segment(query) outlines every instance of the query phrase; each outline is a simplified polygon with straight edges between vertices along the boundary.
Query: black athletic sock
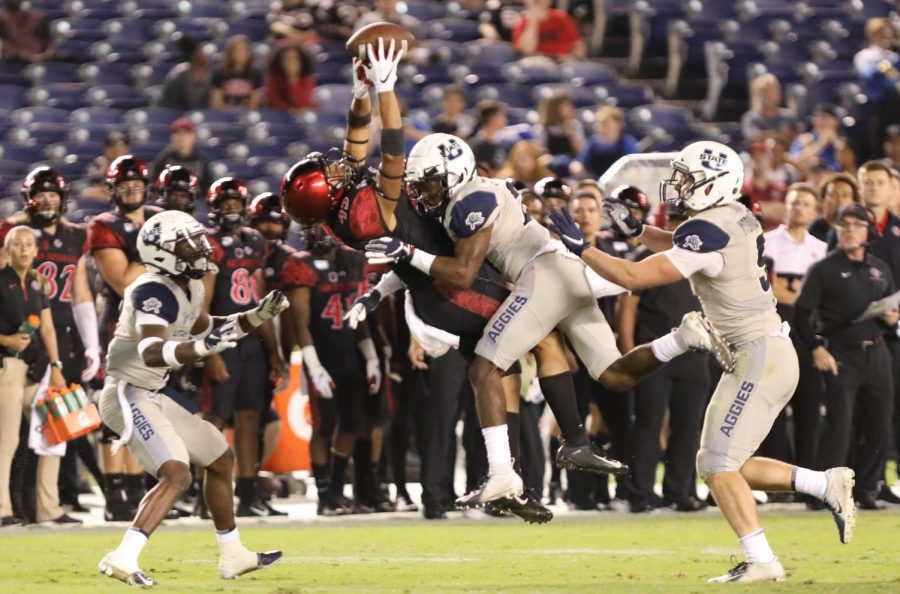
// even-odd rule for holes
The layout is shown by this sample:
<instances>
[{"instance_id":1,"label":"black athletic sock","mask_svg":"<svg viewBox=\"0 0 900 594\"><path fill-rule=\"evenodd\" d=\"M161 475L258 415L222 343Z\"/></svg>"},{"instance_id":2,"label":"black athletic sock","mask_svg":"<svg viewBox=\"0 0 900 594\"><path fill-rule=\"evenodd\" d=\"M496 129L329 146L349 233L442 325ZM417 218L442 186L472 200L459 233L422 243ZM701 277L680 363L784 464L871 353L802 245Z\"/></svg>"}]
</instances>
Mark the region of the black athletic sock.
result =
<instances>
[{"instance_id":1,"label":"black athletic sock","mask_svg":"<svg viewBox=\"0 0 900 594\"><path fill-rule=\"evenodd\" d=\"M331 465L329 477L329 491L335 495L342 495L345 479L345 475L349 460L348 456L332 450L331 455Z\"/></svg>"},{"instance_id":2,"label":"black athletic sock","mask_svg":"<svg viewBox=\"0 0 900 594\"><path fill-rule=\"evenodd\" d=\"M557 437L551 436L549 440L549 459L553 462L555 459L556 453L560 446L559 441ZM551 465L551 475L550 482L553 483L560 484L561 480L561 469L557 464L553 463Z\"/></svg>"},{"instance_id":3,"label":"black athletic sock","mask_svg":"<svg viewBox=\"0 0 900 594\"><path fill-rule=\"evenodd\" d=\"M572 446L584 445L588 442L577 406L573 376L569 371L557 375L539 378L539 384L544 397L552 411L560 428L561 436L567 445Z\"/></svg>"},{"instance_id":4,"label":"black athletic sock","mask_svg":"<svg viewBox=\"0 0 900 594\"><path fill-rule=\"evenodd\" d=\"M236 482L235 493L241 504L252 504L256 498L255 477L237 477Z\"/></svg>"},{"instance_id":5,"label":"black athletic sock","mask_svg":"<svg viewBox=\"0 0 900 594\"><path fill-rule=\"evenodd\" d=\"M511 455L514 460L514 466L517 472L521 473L521 468L520 457L521 453L520 442L520 413L507 411L506 418L510 448Z\"/></svg>"},{"instance_id":6,"label":"black athletic sock","mask_svg":"<svg viewBox=\"0 0 900 594\"><path fill-rule=\"evenodd\" d=\"M329 468L328 464L320 464L312 463L312 472L318 492L321 492L328 488Z\"/></svg>"},{"instance_id":7,"label":"black athletic sock","mask_svg":"<svg viewBox=\"0 0 900 594\"><path fill-rule=\"evenodd\" d=\"M372 442L368 439L357 439L354 444L353 456L354 472L353 492L356 499L364 501L374 496L374 492L371 488L371 484L373 469L373 464L371 459L372 447Z\"/></svg>"}]
</instances>

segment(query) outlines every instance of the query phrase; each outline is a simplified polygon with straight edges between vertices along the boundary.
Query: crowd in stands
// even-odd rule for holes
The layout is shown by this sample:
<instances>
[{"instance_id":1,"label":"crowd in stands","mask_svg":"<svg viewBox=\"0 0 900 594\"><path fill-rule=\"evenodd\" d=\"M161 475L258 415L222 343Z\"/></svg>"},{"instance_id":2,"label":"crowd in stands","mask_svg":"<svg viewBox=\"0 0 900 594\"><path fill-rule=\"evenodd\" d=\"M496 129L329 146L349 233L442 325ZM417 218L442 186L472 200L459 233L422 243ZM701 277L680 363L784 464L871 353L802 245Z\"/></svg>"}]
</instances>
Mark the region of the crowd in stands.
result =
<instances>
[{"instance_id":1,"label":"crowd in stands","mask_svg":"<svg viewBox=\"0 0 900 594\"><path fill-rule=\"evenodd\" d=\"M625 2L526 0L280 0L111 1L107 0L4 0L0 18L0 216L12 216L24 207L19 196L25 174L40 165L50 166L69 182L67 219L84 225L113 207L106 171L115 159L131 154L148 164L147 187L168 167L183 166L197 177L196 218L207 224L206 192L215 180L229 175L245 181L252 196L278 191L284 171L309 152L341 145L351 93L350 59L343 45L353 31L372 22L391 21L410 29L418 41L402 67L396 93L401 100L408 147L431 131L455 134L470 143L483 175L509 179L522 190L523 206L540 221L550 206L567 206L586 234L607 252L630 258L645 257L636 244L616 235L601 215L603 198L615 190L597 181L616 160L631 153L676 150L692 139L713 138L741 150L746 165L744 193L768 233L789 234L799 246L813 240L833 249L839 207L856 202L869 209L875 233L888 234L900 212L900 17L894 0L781 2L660 1L655 14ZM606 480L571 472L564 482L558 469L531 481L553 503L563 497L574 509L607 509L621 499L636 513L669 504L682 511L700 511L692 467L702 412L715 371L700 357L697 377L668 377L663 388L672 392L668 412L650 405L646 389L625 395L609 393L586 379L578 383L583 415L596 443L632 466L635 473L612 488ZM777 57L732 61L719 104L710 114L688 90L700 43L734 44L722 22L754 24L754 46L802 47L805 61L827 37L831 54L803 71L781 69ZM433 435L411 428L429 413L408 400L392 413L383 430L392 432L375 476L396 484L394 502L368 500L355 510L415 509L403 483L407 447L420 454ZM671 296L649 293L601 303L624 349L654 337ZM662 18L693 25L693 36L682 33L686 63L674 92L662 78L636 78L660 51L658 29ZM820 416L837 389L821 359L800 359L811 378L803 407L819 439L828 439L830 415ZM523 450L537 456L542 474L548 449L535 441L542 408L538 383L523 380L522 399L535 410L522 415ZM802 278L815 259L782 273L783 251L768 251L778 304L790 309L802 289ZM680 215L656 206L655 188L630 189L624 195L636 216L661 226L677 224ZM796 431L808 430L793 410L762 450L789 461L798 457ZM645 24L644 54L637 69L616 50L628 15ZM408 386L428 390L428 372L411 365L400 343L388 355ZM883 464L876 484L856 494L865 508L900 502L885 483ZM467 460L484 451L469 436L475 424L470 392L457 412L466 425ZM893 420L891 452L900 447L899 398L882 402L880 412ZM893 329L884 338L893 355L892 376L900 396L900 341ZM442 517L453 497L451 483L445 497L426 505L426 518ZM662 497L651 488L657 461L667 463ZM900 252L886 258L898 283ZM818 470L816 452L803 451L805 465ZM839 43L830 36L835 19L846 34ZM696 308L683 285L676 300ZM872 178L887 175L887 190L875 189ZM303 249L303 239L292 231L287 243ZM59 494L79 512L77 495ZM470 469L469 485L480 479L478 464ZM858 427L854 443L864 442L866 427ZM700 400L681 403L686 390ZM725 109L736 96L738 110Z\"/></svg>"}]
</instances>

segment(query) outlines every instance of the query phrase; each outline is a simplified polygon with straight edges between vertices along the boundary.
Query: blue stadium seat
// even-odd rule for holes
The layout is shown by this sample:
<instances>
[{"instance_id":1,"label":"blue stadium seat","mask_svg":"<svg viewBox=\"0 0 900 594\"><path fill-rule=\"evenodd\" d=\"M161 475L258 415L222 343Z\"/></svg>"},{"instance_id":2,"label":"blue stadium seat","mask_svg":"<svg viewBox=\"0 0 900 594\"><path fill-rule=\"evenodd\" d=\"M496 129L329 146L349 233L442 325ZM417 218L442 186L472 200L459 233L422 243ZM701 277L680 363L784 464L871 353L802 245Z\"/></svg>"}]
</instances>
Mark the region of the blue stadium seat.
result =
<instances>
[{"instance_id":1,"label":"blue stadium seat","mask_svg":"<svg viewBox=\"0 0 900 594\"><path fill-rule=\"evenodd\" d=\"M8 162L28 163L37 161L43 158L42 147L35 144L21 144L4 141L0 143L0 162Z\"/></svg>"},{"instance_id":2,"label":"blue stadium seat","mask_svg":"<svg viewBox=\"0 0 900 594\"><path fill-rule=\"evenodd\" d=\"M469 42L481 39L481 35L478 22L457 18L449 17L430 20L425 23L425 38L438 39L461 42Z\"/></svg>"},{"instance_id":3,"label":"blue stadium seat","mask_svg":"<svg viewBox=\"0 0 900 594\"><path fill-rule=\"evenodd\" d=\"M123 131L125 126L121 124L105 123L89 123L70 128L69 138L76 142L83 143L103 143L110 132L117 131Z\"/></svg>"},{"instance_id":4,"label":"blue stadium seat","mask_svg":"<svg viewBox=\"0 0 900 594\"><path fill-rule=\"evenodd\" d=\"M255 140L257 141L269 139L275 142L288 143L307 138L308 134L307 129L304 125L299 124L283 125L285 124L273 125L265 123L260 123L250 127L247 132L247 140Z\"/></svg>"},{"instance_id":5,"label":"blue stadium seat","mask_svg":"<svg viewBox=\"0 0 900 594\"><path fill-rule=\"evenodd\" d=\"M612 83L607 85L598 85L592 88L597 101L607 105L613 105L625 109L629 109L634 107L651 103L654 99L654 95L651 88L643 85L623 84Z\"/></svg>"},{"instance_id":6,"label":"blue stadium seat","mask_svg":"<svg viewBox=\"0 0 900 594\"><path fill-rule=\"evenodd\" d=\"M400 83L395 86L395 95L407 105L408 109L416 109L426 107L426 102L423 96L422 96L420 87L413 85Z\"/></svg>"},{"instance_id":7,"label":"blue stadium seat","mask_svg":"<svg viewBox=\"0 0 900 594\"><path fill-rule=\"evenodd\" d=\"M24 107L28 104L24 95L24 89L19 86L0 84L0 109L12 111Z\"/></svg>"},{"instance_id":8,"label":"blue stadium seat","mask_svg":"<svg viewBox=\"0 0 900 594\"><path fill-rule=\"evenodd\" d=\"M152 162L160 152L166 148L167 144L166 142L149 141L147 142L134 142L130 143L129 149L131 153L147 163Z\"/></svg>"},{"instance_id":9,"label":"blue stadium seat","mask_svg":"<svg viewBox=\"0 0 900 594\"><path fill-rule=\"evenodd\" d=\"M228 22L227 31L225 37L229 37L235 35L246 35L251 41L264 39L268 34L269 25L265 21L261 21L256 19L242 19L240 20L232 20Z\"/></svg>"},{"instance_id":10,"label":"blue stadium seat","mask_svg":"<svg viewBox=\"0 0 900 594\"><path fill-rule=\"evenodd\" d=\"M465 49L465 45L461 43L453 41L429 39L420 41L419 46L427 49L430 61L448 64L458 64L464 61L466 57Z\"/></svg>"},{"instance_id":11,"label":"blue stadium seat","mask_svg":"<svg viewBox=\"0 0 900 594\"><path fill-rule=\"evenodd\" d=\"M124 111L117 109L99 106L84 108L72 112L68 120L76 125L97 124L111 124L124 125L126 121Z\"/></svg>"},{"instance_id":12,"label":"blue stadium seat","mask_svg":"<svg viewBox=\"0 0 900 594\"><path fill-rule=\"evenodd\" d=\"M127 19L146 22L144 24L151 25L162 20L178 18L179 14L177 10L170 7L170 3L160 3L160 5L150 8L142 8L126 14ZM141 0L140 4L148 6L147 0Z\"/></svg>"},{"instance_id":13,"label":"blue stadium seat","mask_svg":"<svg viewBox=\"0 0 900 594\"><path fill-rule=\"evenodd\" d=\"M330 129L336 127L345 128L347 118L346 111L342 112L336 111L307 111L300 114L299 119L302 124L308 131L309 137L330 133Z\"/></svg>"},{"instance_id":14,"label":"blue stadium seat","mask_svg":"<svg viewBox=\"0 0 900 594\"><path fill-rule=\"evenodd\" d=\"M296 123L297 119L290 111L264 108L259 110L247 111L243 116L242 121L249 125L253 125L262 122L274 125L282 124L289 125Z\"/></svg>"},{"instance_id":15,"label":"blue stadium seat","mask_svg":"<svg viewBox=\"0 0 900 594\"><path fill-rule=\"evenodd\" d=\"M241 110L200 109L191 111L185 114L193 123L197 125L206 123L209 124L239 124L243 118L243 111Z\"/></svg>"},{"instance_id":16,"label":"blue stadium seat","mask_svg":"<svg viewBox=\"0 0 900 594\"><path fill-rule=\"evenodd\" d=\"M133 80L131 72L133 66L123 63L114 62L112 63L92 63L84 64L79 68L78 73L80 80L95 85L130 85Z\"/></svg>"},{"instance_id":17,"label":"blue stadium seat","mask_svg":"<svg viewBox=\"0 0 900 594\"><path fill-rule=\"evenodd\" d=\"M68 110L72 110L88 106L89 104L86 97L86 93L87 85L83 83L73 83L55 83L47 84L31 89L28 93L30 103L34 105L43 105Z\"/></svg>"},{"instance_id":18,"label":"blue stadium seat","mask_svg":"<svg viewBox=\"0 0 900 594\"><path fill-rule=\"evenodd\" d=\"M66 110L45 106L36 106L19 109L12 113L11 119L15 125L22 126L27 126L33 123L63 123L68 121L70 112Z\"/></svg>"},{"instance_id":19,"label":"blue stadium seat","mask_svg":"<svg viewBox=\"0 0 900 594\"><path fill-rule=\"evenodd\" d=\"M238 123L217 123L206 123L202 124L196 128L198 139L202 141L207 139L216 138L230 142L243 141L246 137L245 125Z\"/></svg>"},{"instance_id":20,"label":"blue stadium seat","mask_svg":"<svg viewBox=\"0 0 900 594\"><path fill-rule=\"evenodd\" d=\"M479 99L490 99L498 101L505 104L510 107L534 108L534 102L529 92L518 85L507 85L500 84L496 85L483 85L478 88L477 95Z\"/></svg>"},{"instance_id":21,"label":"blue stadium seat","mask_svg":"<svg viewBox=\"0 0 900 594\"><path fill-rule=\"evenodd\" d=\"M112 20L120 17L120 14L118 10L112 3L107 4L86 8L82 8L73 13L73 16L76 16L80 18L91 19L102 21Z\"/></svg>"},{"instance_id":22,"label":"blue stadium seat","mask_svg":"<svg viewBox=\"0 0 900 594\"><path fill-rule=\"evenodd\" d=\"M263 164L259 159L253 158L247 159L227 159L210 162L209 166L212 177L217 178L229 175L245 180L259 177L265 172L265 168Z\"/></svg>"},{"instance_id":23,"label":"blue stadium seat","mask_svg":"<svg viewBox=\"0 0 900 594\"><path fill-rule=\"evenodd\" d=\"M192 19L196 19L200 18L207 19L219 19L223 20L229 17L228 9L219 2L214 3L202 2L198 2L195 0L190 5L187 16Z\"/></svg>"},{"instance_id":24,"label":"blue stadium seat","mask_svg":"<svg viewBox=\"0 0 900 594\"><path fill-rule=\"evenodd\" d=\"M146 100L139 90L131 86L111 84L91 87L88 92L88 98L93 106L101 106L126 110L136 108L147 104Z\"/></svg>"},{"instance_id":25,"label":"blue stadium seat","mask_svg":"<svg viewBox=\"0 0 900 594\"><path fill-rule=\"evenodd\" d=\"M14 128L8 133L8 137L20 143L35 143L41 145L46 145L61 142L66 138L70 127L68 124L60 123L33 123L24 128L22 127Z\"/></svg>"},{"instance_id":26,"label":"blue stadium seat","mask_svg":"<svg viewBox=\"0 0 900 594\"><path fill-rule=\"evenodd\" d=\"M615 71L608 65L596 62L584 61L564 62L560 67L561 79L569 81L577 85L594 85L615 82L617 78Z\"/></svg>"},{"instance_id":27,"label":"blue stadium seat","mask_svg":"<svg viewBox=\"0 0 900 594\"><path fill-rule=\"evenodd\" d=\"M503 67L504 75L509 83L532 86L533 85L548 84L560 81L560 74L559 67L555 65L549 66L542 64L530 64L526 62L514 62Z\"/></svg>"},{"instance_id":28,"label":"blue stadium seat","mask_svg":"<svg viewBox=\"0 0 900 594\"><path fill-rule=\"evenodd\" d=\"M153 40L157 37L154 27L149 27L146 22L131 20L110 21L105 24L104 28L110 40L125 39L146 42Z\"/></svg>"},{"instance_id":29,"label":"blue stadium seat","mask_svg":"<svg viewBox=\"0 0 900 594\"><path fill-rule=\"evenodd\" d=\"M317 111L327 112L334 111L346 113L351 103L353 96L352 86L344 84L323 84L314 88L314 98L320 107Z\"/></svg>"},{"instance_id":30,"label":"blue stadium seat","mask_svg":"<svg viewBox=\"0 0 900 594\"><path fill-rule=\"evenodd\" d=\"M168 143L170 139L169 124L157 122L152 123L129 127L128 135L131 140L132 144L160 144L164 145Z\"/></svg>"},{"instance_id":31,"label":"blue stadium seat","mask_svg":"<svg viewBox=\"0 0 900 594\"><path fill-rule=\"evenodd\" d=\"M448 14L447 6L442 3L425 0L406 0L407 14L418 19L423 22L442 18Z\"/></svg>"},{"instance_id":32,"label":"blue stadium seat","mask_svg":"<svg viewBox=\"0 0 900 594\"><path fill-rule=\"evenodd\" d=\"M472 65L495 65L499 66L519 59L521 56L511 43L495 41L489 41L484 40L466 44L465 49L468 56L468 63Z\"/></svg>"},{"instance_id":33,"label":"blue stadium seat","mask_svg":"<svg viewBox=\"0 0 900 594\"><path fill-rule=\"evenodd\" d=\"M31 84L24 72L24 68L22 65L8 62L0 62L0 85L8 85L11 87L26 87ZM0 101L7 98L3 97ZM7 91L12 92L9 88Z\"/></svg>"},{"instance_id":34,"label":"blue stadium seat","mask_svg":"<svg viewBox=\"0 0 900 594\"><path fill-rule=\"evenodd\" d=\"M68 155L74 155L78 160L85 161L89 161L103 153L104 147L102 142L76 142L66 142L50 145L45 149L44 153L48 158L55 159L61 159Z\"/></svg>"},{"instance_id":35,"label":"blue stadium seat","mask_svg":"<svg viewBox=\"0 0 900 594\"><path fill-rule=\"evenodd\" d=\"M235 159L247 159L253 157L260 158L275 159L284 157L286 152L283 144L266 141L249 141L241 143L234 143L227 148L228 158Z\"/></svg>"},{"instance_id":36,"label":"blue stadium seat","mask_svg":"<svg viewBox=\"0 0 900 594\"><path fill-rule=\"evenodd\" d=\"M434 64L424 64L418 65L406 64L401 67L400 78L405 83L417 85L440 84L449 84L455 81L449 70L449 66L442 63L436 63Z\"/></svg>"},{"instance_id":37,"label":"blue stadium seat","mask_svg":"<svg viewBox=\"0 0 900 594\"><path fill-rule=\"evenodd\" d=\"M180 111L163 107L143 107L130 110L126 113L126 121L132 126L144 126L151 122L167 126L170 123L182 115Z\"/></svg>"},{"instance_id":38,"label":"blue stadium seat","mask_svg":"<svg viewBox=\"0 0 900 594\"><path fill-rule=\"evenodd\" d=\"M248 189L253 196L266 192L272 192L279 193L280 189L282 178L277 176L265 176L252 179L247 182Z\"/></svg>"},{"instance_id":39,"label":"blue stadium seat","mask_svg":"<svg viewBox=\"0 0 900 594\"><path fill-rule=\"evenodd\" d=\"M34 85L54 83L69 83L77 81L77 65L70 63L50 61L27 66L24 71L25 75L31 80Z\"/></svg>"}]
</instances>

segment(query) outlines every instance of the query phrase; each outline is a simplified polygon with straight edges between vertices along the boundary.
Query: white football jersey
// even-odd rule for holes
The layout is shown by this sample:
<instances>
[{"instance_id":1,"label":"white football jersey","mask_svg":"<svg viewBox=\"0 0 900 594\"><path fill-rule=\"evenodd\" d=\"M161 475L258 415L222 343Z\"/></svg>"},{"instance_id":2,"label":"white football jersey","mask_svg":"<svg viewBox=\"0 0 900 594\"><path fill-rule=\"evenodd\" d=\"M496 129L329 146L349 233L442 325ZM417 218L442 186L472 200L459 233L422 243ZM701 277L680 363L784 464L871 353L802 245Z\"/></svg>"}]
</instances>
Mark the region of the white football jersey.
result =
<instances>
[{"instance_id":1,"label":"white football jersey","mask_svg":"<svg viewBox=\"0 0 900 594\"><path fill-rule=\"evenodd\" d=\"M152 272L146 272L125 289L119 318L114 337L108 347L106 374L135 386L154 391L165 386L169 367L148 367L137 350L141 339L140 324L156 324L168 326L166 339L182 342L192 339L191 331L202 310L205 290L202 280L190 280L187 293L167 276Z\"/></svg>"},{"instance_id":2,"label":"white football jersey","mask_svg":"<svg viewBox=\"0 0 900 594\"><path fill-rule=\"evenodd\" d=\"M450 236L454 241L471 236L491 224L491 242L485 259L506 278L508 282L516 282L524 266L538 254L547 250L551 238L549 231L524 212L519 196L504 181L476 176L464 184L447 206L443 222Z\"/></svg>"},{"instance_id":3,"label":"white football jersey","mask_svg":"<svg viewBox=\"0 0 900 594\"><path fill-rule=\"evenodd\" d=\"M775 309L775 300L769 283L763 255L764 243L762 228L754 215L740 203L736 202L702 211L678 226L673 235L673 243L678 248L700 254L718 253L722 259L721 266L712 277L703 270L690 274L689 280L693 291L700 301L704 314L729 343L735 346L770 335L781 328L781 320Z\"/></svg>"}]
</instances>

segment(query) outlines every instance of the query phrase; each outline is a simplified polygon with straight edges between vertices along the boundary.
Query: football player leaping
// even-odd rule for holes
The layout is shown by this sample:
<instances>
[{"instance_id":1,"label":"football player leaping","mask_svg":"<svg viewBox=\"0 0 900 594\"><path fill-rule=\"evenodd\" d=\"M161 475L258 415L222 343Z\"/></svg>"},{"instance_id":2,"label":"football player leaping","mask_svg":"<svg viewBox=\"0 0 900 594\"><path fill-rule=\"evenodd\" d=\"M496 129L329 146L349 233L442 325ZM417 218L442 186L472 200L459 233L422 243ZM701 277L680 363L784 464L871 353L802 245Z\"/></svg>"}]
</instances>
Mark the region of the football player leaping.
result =
<instances>
[{"instance_id":1,"label":"football player leaping","mask_svg":"<svg viewBox=\"0 0 900 594\"><path fill-rule=\"evenodd\" d=\"M203 310L204 288L201 278L210 268L211 248L204 228L186 212L166 211L147 219L137 239L137 249L148 271L138 277L124 292L122 309L114 337L109 346L106 382L99 401L103 421L121 437L113 447L127 445L144 470L160 480L145 496L132 523L119 546L101 559L99 571L132 585L151 586L156 583L138 567L138 557L148 539L191 482L190 462L206 468L204 495L216 529L220 548L219 571L222 578L229 579L272 564L282 556L281 550L257 554L243 547L234 521L232 478L234 458L222 434L211 424L190 413L158 390L164 387L169 370L236 346L237 340L287 308L287 300L279 291L269 293L254 309L222 318L209 317Z\"/></svg>"},{"instance_id":2,"label":"football player leaping","mask_svg":"<svg viewBox=\"0 0 900 594\"><path fill-rule=\"evenodd\" d=\"M503 181L477 176L473 152L463 140L448 134L432 134L419 141L411 151L406 167L407 191L420 210L440 220L454 243L453 256L432 255L395 237L385 237L368 242L367 255L373 262L406 262L457 289L470 287L484 261L496 269L514 288L489 321L475 350L477 356L468 371L475 390L478 413L487 448L490 475L478 488L457 500L457 506L472 507L521 493L522 480L513 469L508 441L499 437L507 435L501 374L557 327L567 337L592 376L614 391L624 391L668 360L655 357L656 350L645 344L621 358L612 332L595 299L624 290L593 273L579 260L571 256L560 242L552 239L548 230L525 213L517 193ZM700 323L698 312L689 313L678 330L661 339L674 346L675 356L691 348L710 349L710 336Z\"/></svg>"},{"instance_id":3,"label":"football player leaping","mask_svg":"<svg viewBox=\"0 0 900 594\"><path fill-rule=\"evenodd\" d=\"M737 153L727 146L705 140L688 145L672 162L672 176L661 184L661 200L683 202L691 217L671 233L639 223L622 204L611 202L606 206L611 218L627 235L637 237L650 249L659 253L637 263L612 257L588 246L566 210L551 213L552 225L568 248L600 275L628 289L641 289L675 282L687 277L711 325L733 348L733 370L723 374L706 412L697 462L698 475L706 482L746 553L746 560L711 582L748 582L784 579L784 569L767 542L750 489L769 491L796 491L821 498L834 514L841 542L849 542L855 523L855 509L852 495L853 471L844 467L818 472L769 459L752 456L793 393L798 380L797 355L788 336L789 328L778 316L764 265L762 229L754 215L737 201L743 181L743 165ZM658 351L669 357L669 345L662 341Z\"/></svg>"}]
</instances>

